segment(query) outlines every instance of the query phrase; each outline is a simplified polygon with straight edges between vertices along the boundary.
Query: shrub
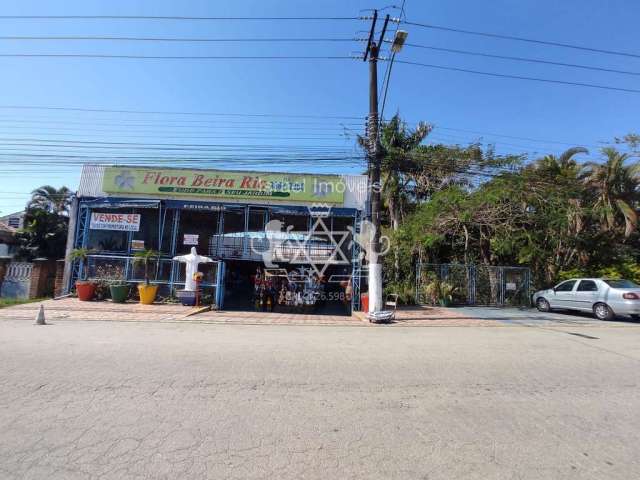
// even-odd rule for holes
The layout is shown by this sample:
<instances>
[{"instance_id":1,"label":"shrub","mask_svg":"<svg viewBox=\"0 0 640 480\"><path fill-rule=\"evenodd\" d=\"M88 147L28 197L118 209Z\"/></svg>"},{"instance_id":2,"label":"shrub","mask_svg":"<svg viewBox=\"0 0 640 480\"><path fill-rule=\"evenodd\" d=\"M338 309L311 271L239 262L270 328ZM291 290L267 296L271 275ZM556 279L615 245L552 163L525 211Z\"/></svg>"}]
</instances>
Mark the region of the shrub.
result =
<instances>
[{"instance_id":1,"label":"shrub","mask_svg":"<svg viewBox=\"0 0 640 480\"><path fill-rule=\"evenodd\" d=\"M403 281L399 282L392 282L387 284L384 289L385 299L388 294L398 294L398 300L400 304L407 305L413 305L415 302L415 285L410 281Z\"/></svg>"}]
</instances>

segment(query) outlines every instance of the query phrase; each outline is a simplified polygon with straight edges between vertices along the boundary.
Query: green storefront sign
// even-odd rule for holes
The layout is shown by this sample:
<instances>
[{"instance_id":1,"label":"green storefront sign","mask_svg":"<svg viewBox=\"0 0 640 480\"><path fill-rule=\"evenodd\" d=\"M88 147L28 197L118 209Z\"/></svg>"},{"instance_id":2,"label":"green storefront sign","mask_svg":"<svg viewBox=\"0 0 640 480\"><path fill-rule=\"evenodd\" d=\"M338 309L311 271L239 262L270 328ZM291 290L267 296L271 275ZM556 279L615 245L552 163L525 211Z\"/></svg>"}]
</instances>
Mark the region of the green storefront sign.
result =
<instances>
[{"instance_id":1,"label":"green storefront sign","mask_svg":"<svg viewBox=\"0 0 640 480\"><path fill-rule=\"evenodd\" d=\"M199 197L244 199L258 202L274 200L278 201L312 203L343 203L345 186L340 176L332 175L319 175L276 173L246 172L209 170L156 169L151 168L105 167L102 191L109 193L138 194Z\"/></svg>"}]
</instances>

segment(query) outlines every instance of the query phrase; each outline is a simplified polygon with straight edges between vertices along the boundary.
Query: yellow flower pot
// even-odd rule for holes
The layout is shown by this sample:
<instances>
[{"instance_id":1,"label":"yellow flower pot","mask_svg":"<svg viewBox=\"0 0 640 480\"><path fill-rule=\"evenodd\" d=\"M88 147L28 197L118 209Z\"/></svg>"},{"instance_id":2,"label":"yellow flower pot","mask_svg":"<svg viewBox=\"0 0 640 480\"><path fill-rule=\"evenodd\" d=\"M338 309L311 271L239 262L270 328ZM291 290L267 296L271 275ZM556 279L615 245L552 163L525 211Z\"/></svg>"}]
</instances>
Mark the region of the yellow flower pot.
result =
<instances>
[{"instance_id":1,"label":"yellow flower pot","mask_svg":"<svg viewBox=\"0 0 640 480\"><path fill-rule=\"evenodd\" d=\"M158 289L158 285L153 285L139 284L138 287L139 295L141 304L149 305L154 303Z\"/></svg>"}]
</instances>

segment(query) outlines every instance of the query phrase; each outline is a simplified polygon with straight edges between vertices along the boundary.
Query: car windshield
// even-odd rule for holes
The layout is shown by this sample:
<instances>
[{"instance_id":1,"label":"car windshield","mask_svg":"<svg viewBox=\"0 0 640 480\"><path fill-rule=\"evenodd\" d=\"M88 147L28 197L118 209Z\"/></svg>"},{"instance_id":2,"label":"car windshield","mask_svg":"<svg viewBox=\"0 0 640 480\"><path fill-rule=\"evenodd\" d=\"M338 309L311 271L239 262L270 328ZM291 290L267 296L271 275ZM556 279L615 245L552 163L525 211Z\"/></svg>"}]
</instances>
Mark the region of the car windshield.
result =
<instances>
[{"instance_id":1,"label":"car windshield","mask_svg":"<svg viewBox=\"0 0 640 480\"><path fill-rule=\"evenodd\" d=\"M640 288L640 286L639 286L633 282L625 279L605 279L604 282L608 284L610 287L615 288Z\"/></svg>"}]
</instances>

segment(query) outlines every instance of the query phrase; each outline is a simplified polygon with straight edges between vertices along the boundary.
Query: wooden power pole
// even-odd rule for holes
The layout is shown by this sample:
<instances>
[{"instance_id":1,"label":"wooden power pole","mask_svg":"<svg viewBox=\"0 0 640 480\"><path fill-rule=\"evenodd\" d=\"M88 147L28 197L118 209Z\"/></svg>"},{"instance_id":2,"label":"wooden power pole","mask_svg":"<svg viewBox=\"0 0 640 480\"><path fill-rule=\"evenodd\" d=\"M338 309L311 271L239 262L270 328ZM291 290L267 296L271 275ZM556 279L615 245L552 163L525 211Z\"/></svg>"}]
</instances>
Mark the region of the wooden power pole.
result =
<instances>
[{"instance_id":1,"label":"wooden power pole","mask_svg":"<svg viewBox=\"0 0 640 480\"><path fill-rule=\"evenodd\" d=\"M375 9L367 45L363 60L369 60L369 100L368 141L370 203L371 221L374 227L374 233L370 241L368 264L369 309L370 313L382 311L383 305L382 267L379 256L380 251L381 209L381 184L380 180L381 166L381 154L379 132L380 120L378 114L378 84L377 65L380 49L383 42L390 16L386 16L378 42L374 41L375 28L377 20L377 11Z\"/></svg>"}]
</instances>

